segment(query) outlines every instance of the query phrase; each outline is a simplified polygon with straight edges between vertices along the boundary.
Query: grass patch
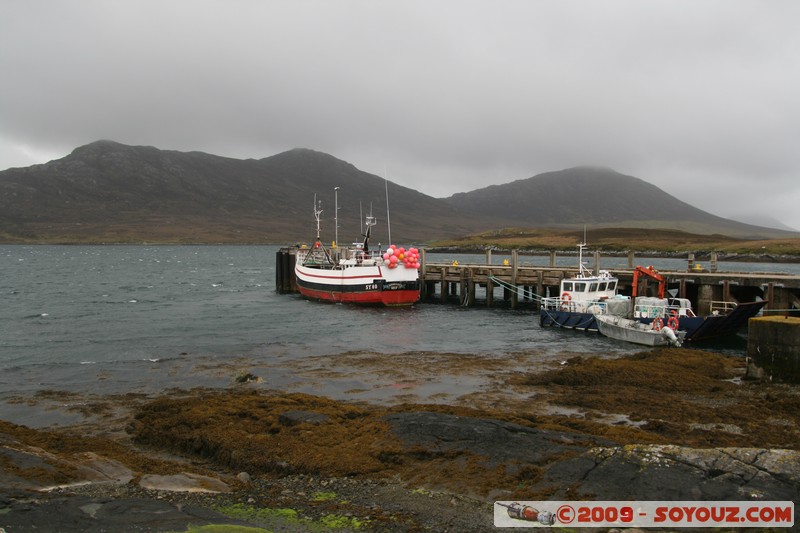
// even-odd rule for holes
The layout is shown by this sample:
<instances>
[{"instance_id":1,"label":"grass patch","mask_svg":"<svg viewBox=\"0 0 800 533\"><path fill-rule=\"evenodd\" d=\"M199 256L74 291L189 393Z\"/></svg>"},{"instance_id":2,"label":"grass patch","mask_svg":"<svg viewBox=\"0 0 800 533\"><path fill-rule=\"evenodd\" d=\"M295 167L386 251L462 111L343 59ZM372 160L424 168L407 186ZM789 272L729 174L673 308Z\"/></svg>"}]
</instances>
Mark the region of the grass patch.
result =
<instances>
[{"instance_id":1,"label":"grass patch","mask_svg":"<svg viewBox=\"0 0 800 533\"><path fill-rule=\"evenodd\" d=\"M283 525L301 526L305 530L311 532L321 532L341 530L355 530L363 528L370 521L347 516L335 514L328 514L323 516L318 520L302 516L296 510L287 508L258 508L242 504L234 504L216 508L218 512L227 516L241 520L264 524L269 527L273 525L279 528ZM334 494L330 499L335 498L335 493L316 493L325 495ZM252 531L265 531L255 529Z\"/></svg>"},{"instance_id":2,"label":"grass patch","mask_svg":"<svg viewBox=\"0 0 800 533\"><path fill-rule=\"evenodd\" d=\"M272 533L272 531L261 528L255 527L220 524L211 524L213 525L195 526L189 526L185 533Z\"/></svg>"}]
</instances>

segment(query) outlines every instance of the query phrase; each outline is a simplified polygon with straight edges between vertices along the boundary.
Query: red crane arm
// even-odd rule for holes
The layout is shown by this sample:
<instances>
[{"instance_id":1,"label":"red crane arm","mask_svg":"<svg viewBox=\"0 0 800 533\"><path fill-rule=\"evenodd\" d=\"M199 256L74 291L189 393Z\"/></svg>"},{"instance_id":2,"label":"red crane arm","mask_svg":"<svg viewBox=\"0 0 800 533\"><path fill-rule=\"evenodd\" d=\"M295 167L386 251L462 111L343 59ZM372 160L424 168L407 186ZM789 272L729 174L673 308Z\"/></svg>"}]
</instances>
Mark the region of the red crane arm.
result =
<instances>
[{"instance_id":1,"label":"red crane arm","mask_svg":"<svg viewBox=\"0 0 800 533\"><path fill-rule=\"evenodd\" d=\"M641 266L636 266L633 273L632 292L632 297L635 298L638 292L638 286L639 276L642 275L646 276L658 282L658 298L664 298L665 292L666 282L665 278L658 273L652 266L646 268Z\"/></svg>"}]
</instances>

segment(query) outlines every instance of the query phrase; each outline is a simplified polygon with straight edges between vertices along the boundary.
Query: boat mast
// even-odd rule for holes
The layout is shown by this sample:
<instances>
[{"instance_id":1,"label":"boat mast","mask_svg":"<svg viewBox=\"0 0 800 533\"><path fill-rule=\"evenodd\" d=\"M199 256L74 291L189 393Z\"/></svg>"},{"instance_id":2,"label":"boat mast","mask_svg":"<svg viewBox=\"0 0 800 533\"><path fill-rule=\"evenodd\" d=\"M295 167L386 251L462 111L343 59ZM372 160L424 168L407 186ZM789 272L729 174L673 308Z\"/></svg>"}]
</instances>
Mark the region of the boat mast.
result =
<instances>
[{"instance_id":1,"label":"boat mast","mask_svg":"<svg viewBox=\"0 0 800 533\"><path fill-rule=\"evenodd\" d=\"M321 201L318 202L316 192L314 195L314 207L313 205L315 220L316 218L316 241L320 243L320 219L322 212L321 205Z\"/></svg>"},{"instance_id":2,"label":"boat mast","mask_svg":"<svg viewBox=\"0 0 800 533\"><path fill-rule=\"evenodd\" d=\"M578 244L579 252L579 275L583 275L585 268L583 263L582 256L583 248L587 246L586 241L586 226L584 226L584 237L582 242Z\"/></svg>"},{"instance_id":3,"label":"boat mast","mask_svg":"<svg viewBox=\"0 0 800 533\"><path fill-rule=\"evenodd\" d=\"M389 204L388 185L388 181L385 177L386 204L387 210L387 216L388 242L390 246L392 242L391 235L391 231L389 211Z\"/></svg>"},{"instance_id":4,"label":"boat mast","mask_svg":"<svg viewBox=\"0 0 800 533\"><path fill-rule=\"evenodd\" d=\"M335 235L334 239L335 245L337 248L339 244L338 235L338 227L339 229L338 220L338 192L340 188L338 186L334 188L335 196Z\"/></svg>"}]
</instances>

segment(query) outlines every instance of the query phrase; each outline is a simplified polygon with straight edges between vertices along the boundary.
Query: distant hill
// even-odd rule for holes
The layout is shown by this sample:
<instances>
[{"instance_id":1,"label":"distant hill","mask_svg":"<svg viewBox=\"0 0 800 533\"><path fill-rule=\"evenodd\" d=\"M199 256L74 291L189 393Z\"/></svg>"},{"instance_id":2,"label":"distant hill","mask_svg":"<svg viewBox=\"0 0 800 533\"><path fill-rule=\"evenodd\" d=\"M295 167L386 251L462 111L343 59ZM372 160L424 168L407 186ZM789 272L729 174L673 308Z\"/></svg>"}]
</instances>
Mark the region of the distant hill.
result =
<instances>
[{"instance_id":1,"label":"distant hill","mask_svg":"<svg viewBox=\"0 0 800 533\"><path fill-rule=\"evenodd\" d=\"M329 154L300 148L261 159L238 160L199 152L168 151L146 146L129 146L110 141L100 141L78 148L64 158L25 168L13 168L0 172L0 242L263 242L280 243L312 240L314 236L313 201L315 192L323 203L322 238L328 242L334 239L334 187L339 187L339 240L346 243L360 238L360 206L365 214L371 207L379 222L374 234L375 241L387 243L385 181ZM440 199L388 182L392 237L396 243L421 243L507 227L592 226L664 227L700 233L714 233L765 238L798 234L748 225L713 216L680 201L644 181L606 169L579 167Z\"/></svg>"},{"instance_id":2,"label":"distant hill","mask_svg":"<svg viewBox=\"0 0 800 533\"><path fill-rule=\"evenodd\" d=\"M339 239L345 243L360 239L359 201L365 214L371 207L380 224L374 229L375 241L387 242L385 180L361 171L350 164L323 153L305 149L296 149L259 160L239 160L197 152L166 151L144 146L129 146L109 141L99 141L76 149L64 158L40 165L0 171L0 239L7 241L36 240L63 242L282 242L313 239L316 231L313 216L314 193L322 201L323 217L322 238L328 242L334 239L334 187L339 187ZM481 228L460 217L445 202L389 182L392 238L398 242L423 242L433 238L458 235Z\"/></svg>"},{"instance_id":3,"label":"distant hill","mask_svg":"<svg viewBox=\"0 0 800 533\"><path fill-rule=\"evenodd\" d=\"M608 168L583 166L547 173L501 185L495 185L465 193L459 193L445 199L448 204L462 213L480 212L490 216L500 217L521 227L570 227L586 225L590 227L627 227L676 229L698 234L717 233L740 238L778 238L797 235L797 233L742 223L716 216L692 206L668 194L654 185L635 177L624 175Z\"/></svg>"},{"instance_id":4,"label":"distant hill","mask_svg":"<svg viewBox=\"0 0 800 533\"><path fill-rule=\"evenodd\" d=\"M766 228L770 228L788 231L798 233L800 229L791 227L781 222L770 216L766 215L750 214L749 215L741 214L736 217L737 221L744 223Z\"/></svg>"}]
</instances>

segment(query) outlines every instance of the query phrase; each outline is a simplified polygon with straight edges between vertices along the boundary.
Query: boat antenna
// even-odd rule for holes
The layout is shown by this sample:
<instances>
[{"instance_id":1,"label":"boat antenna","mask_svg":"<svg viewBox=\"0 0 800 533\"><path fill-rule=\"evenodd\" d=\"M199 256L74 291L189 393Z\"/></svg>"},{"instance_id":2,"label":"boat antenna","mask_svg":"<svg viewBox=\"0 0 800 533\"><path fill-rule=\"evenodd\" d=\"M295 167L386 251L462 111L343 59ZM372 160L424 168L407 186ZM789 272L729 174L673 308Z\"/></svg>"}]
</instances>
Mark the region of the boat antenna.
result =
<instances>
[{"instance_id":1,"label":"boat antenna","mask_svg":"<svg viewBox=\"0 0 800 533\"><path fill-rule=\"evenodd\" d=\"M392 242L391 235L391 231L389 210L389 206L388 183L388 179L385 178L385 187L387 214L387 227L388 231L389 243L390 245Z\"/></svg>"},{"instance_id":2,"label":"boat antenna","mask_svg":"<svg viewBox=\"0 0 800 533\"><path fill-rule=\"evenodd\" d=\"M314 204L313 206L316 223L316 238L318 242L320 239L320 217L322 213L321 205L321 201L318 202L316 192L314 195Z\"/></svg>"},{"instance_id":3,"label":"boat antenna","mask_svg":"<svg viewBox=\"0 0 800 533\"><path fill-rule=\"evenodd\" d=\"M582 242L578 244L579 252L579 273L583 275L585 268L583 263L582 256L583 248L586 247L586 227L584 224L584 237Z\"/></svg>"},{"instance_id":4,"label":"boat antenna","mask_svg":"<svg viewBox=\"0 0 800 533\"><path fill-rule=\"evenodd\" d=\"M362 203L360 199L359 201L359 214L360 228L360 232L363 236L364 231L363 226L363 214Z\"/></svg>"},{"instance_id":5,"label":"boat antenna","mask_svg":"<svg viewBox=\"0 0 800 533\"><path fill-rule=\"evenodd\" d=\"M369 241L371 233L371 227L376 224L376 219L371 214L366 217L366 232L364 233L363 250L365 252L369 252Z\"/></svg>"},{"instance_id":6,"label":"boat antenna","mask_svg":"<svg viewBox=\"0 0 800 533\"><path fill-rule=\"evenodd\" d=\"M339 211L338 202L338 192L340 188L338 186L334 188L335 196L335 232L334 241L337 247L339 246L338 233L338 227L339 229L338 220L338 209Z\"/></svg>"}]
</instances>

